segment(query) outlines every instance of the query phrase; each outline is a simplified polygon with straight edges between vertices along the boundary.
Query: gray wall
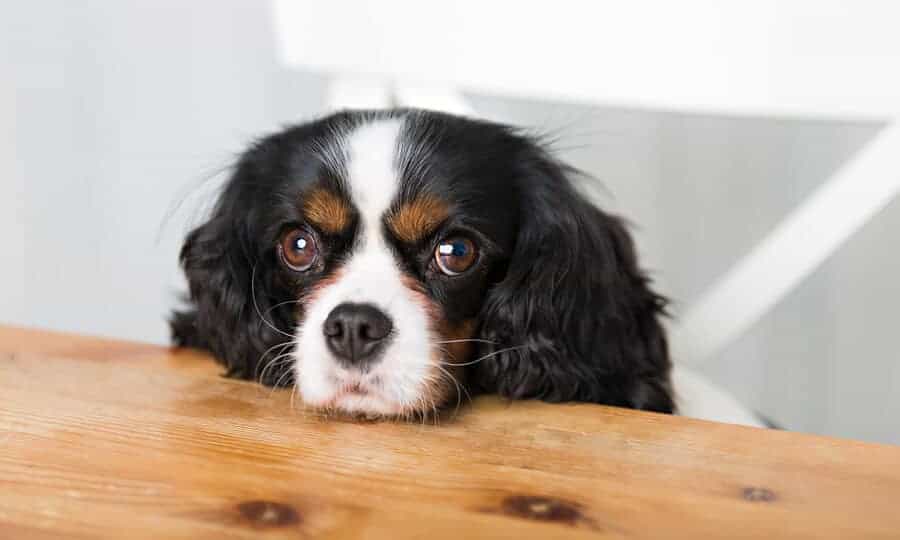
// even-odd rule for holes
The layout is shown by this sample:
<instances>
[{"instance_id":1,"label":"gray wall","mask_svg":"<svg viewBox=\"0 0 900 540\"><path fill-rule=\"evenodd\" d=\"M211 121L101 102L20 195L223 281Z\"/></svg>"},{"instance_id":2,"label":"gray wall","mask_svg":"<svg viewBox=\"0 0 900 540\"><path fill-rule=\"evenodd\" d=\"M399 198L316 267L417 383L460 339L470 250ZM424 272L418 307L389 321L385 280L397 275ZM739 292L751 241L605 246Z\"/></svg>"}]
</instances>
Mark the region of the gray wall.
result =
<instances>
[{"instance_id":1,"label":"gray wall","mask_svg":"<svg viewBox=\"0 0 900 540\"><path fill-rule=\"evenodd\" d=\"M162 341L168 336L162 319L182 284L175 265L178 242L201 206L198 196L210 192L208 178L229 164L242 147L260 133L315 113L325 81L278 68L267 13L258 2L38 2L3 3L0 13L0 43L5 59L0 67L1 111L14 113L3 117L2 183L2 197L3 241L12 236L14 250L3 252L12 262L3 266L1 319L90 333Z\"/></svg>"},{"instance_id":2,"label":"gray wall","mask_svg":"<svg viewBox=\"0 0 900 540\"><path fill-rule=\"evenodd\" d=\"M181 237L209 201L222 175L218 173L251 138L286 123L306 119L320 110L326 81L320 76L289 71L278 66L266 3L251 1L72 2L60 1L0 2L0 254L0 321L161 342L168 336L163 319L183 285L175 262ZM596 108L471 96L476 109L491 117L557 134L559 154L597 177L604 187L597 195L601 205L630 217L642 255L663 290L675 300L676 315L880 129L874 124L762 119L729 119ZM891 342L900 258L892 248L900 222L900 202L894 202L736 343L702 369L750 404L791 429L900 443L900 363Z\"/></svg>"}]
</instances>

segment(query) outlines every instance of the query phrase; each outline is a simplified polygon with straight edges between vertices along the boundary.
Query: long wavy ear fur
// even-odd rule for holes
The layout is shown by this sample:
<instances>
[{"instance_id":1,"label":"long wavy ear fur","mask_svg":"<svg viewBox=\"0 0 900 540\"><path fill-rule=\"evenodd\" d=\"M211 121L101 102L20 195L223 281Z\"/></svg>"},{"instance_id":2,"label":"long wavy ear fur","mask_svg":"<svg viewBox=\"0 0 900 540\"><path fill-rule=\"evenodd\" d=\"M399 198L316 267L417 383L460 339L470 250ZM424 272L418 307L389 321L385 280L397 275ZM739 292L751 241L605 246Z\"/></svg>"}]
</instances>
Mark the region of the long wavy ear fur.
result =
<instances>
[{"instance_id":1,"label":"long wavy ear fur","mask_svg":"<svg viewBox=\"0 0 900 540\"><path fill-rule=\"evenodd\" d=\"M470 376L476 387L512 398L537 398L549 401L586 401L663 412L675 411L669 377L670 365L665 335L659 319L664 312L666 300L652 291L647 277L639 268L631 239L622 221L599 210L578 194L567 176L573 172L538 150L536 155L523 160L524 198L515 250L511 257L506 275L489 291L481 316L481 338L491 341L478 352L487 358L475 364Z\"/></svg>"},{"instance_id":2,"label":"long wavy ear fur","mask_svg":"<svg viewBox=\"0 0 900 540\"><path fill-rule=\"evenodd\" d=\"M291 384L290 375L277 379L281 373L262 369L263 355L273 347L289 340L287 334L290 324L285 311L272 310L272 277L266 273L271 264L256 264L266 254L257 252L250 229L252 216L237 203L248 196L241 192L243 185L252 185L255 164L251 157L245 157L228 183L210 219L189 233L180 253L180 260L189 284L188 309L175 311L170 318L173 344L209 350L227 369L227 376L242 378L260 378L264 384Z\"/></svg>"}]
</instances>

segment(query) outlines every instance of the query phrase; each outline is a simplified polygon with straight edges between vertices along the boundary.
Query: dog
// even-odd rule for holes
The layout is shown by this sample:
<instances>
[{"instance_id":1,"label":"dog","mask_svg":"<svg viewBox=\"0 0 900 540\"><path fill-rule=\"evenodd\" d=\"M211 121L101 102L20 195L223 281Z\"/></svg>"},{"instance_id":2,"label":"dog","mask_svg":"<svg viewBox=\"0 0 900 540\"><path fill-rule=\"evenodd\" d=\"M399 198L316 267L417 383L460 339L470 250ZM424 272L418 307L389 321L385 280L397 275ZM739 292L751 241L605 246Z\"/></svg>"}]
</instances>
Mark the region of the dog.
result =
<instances>
[{"instance_id":1,"label":"dog","mask_svg":"<svg viewBox=\"0 0 900 540\"><path fill-rule=\"evenodd\" d=\"M596 207L577 188L578 171L555 158L540 140L510 126L423 110L394 109L373 111L344 111L288 128L259 140L242 155L207 221L188 234L179 257L189 285L186 308L174 312L170 320L174 344L208 350L227 368L227 375L279 386L294 386L307 406L369 417L408 417L433 413L459 401L464 394L493 393L513 399L596 403L662 413L679 412L679 378L692 392L717 392L672 366L662 323L667 304L637 261L634 245L623 220ZM711 413L692 400L695 416L754 424L756 418L722 393Z\"/></svg>"}]
</instances>

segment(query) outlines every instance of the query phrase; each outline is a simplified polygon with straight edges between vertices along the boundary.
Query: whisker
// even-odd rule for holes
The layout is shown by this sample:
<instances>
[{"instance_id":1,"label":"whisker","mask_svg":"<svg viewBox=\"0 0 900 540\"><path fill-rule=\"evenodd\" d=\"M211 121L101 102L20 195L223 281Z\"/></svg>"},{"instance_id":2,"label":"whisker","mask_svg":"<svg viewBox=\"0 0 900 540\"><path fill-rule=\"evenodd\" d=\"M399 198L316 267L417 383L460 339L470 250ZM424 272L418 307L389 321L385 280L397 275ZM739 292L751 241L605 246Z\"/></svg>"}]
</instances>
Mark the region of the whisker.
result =
<instances>
[{"instance_id":1,"label":"whisker","mask_svg":"<svg viewBox=\"0 0 900 540\"><path fill-rule=\"evenodd\" d=\"M289 369L284 371L279 377L276 381L272 388L270 392L269 397L271 397L274 393L280 386L281 382L287 377L291 376L291 370Z\"/></svg>"},{"instance_id":2,"label":"whisker","mask_svg":"<svg viewBox=\"0 0 900 540\"><path fill-rule=\"evenodd\" d=\"M276 327L264 317L259 307L255 291L255 276L257 265L254 264L251 274L251 295L253 300L253 304L257 314L266 325L273 330L294 340L295 336L281 330Z\"/></svg>"},{"instance_id":3,"label":"whisker","mask_svg":"<svg viewBox=\"0 0 900 540\"><path fill-rule=\"evenodd\" d=\"M453 363L441 362L442 365L455 367L459 367L472 365L491 357L502 353L520 349L527 348L527 345L521 345L523 346L512 347L498 350L483 356L471 361L463 363Z\"/></svg>"},{"instance_id":4,"label":"whisker","mask_svg":"<svg viewBox=\"0 0 900 540\"><path fill-rule=\"evenodd\" d=\"M289 359L291 351L283 352L278 355L268 362L262 371L258 379L258 383L265 386L265 381L266 373L270 370L276 367L285 363L287 359Z\"/></svg>"},{"instance_id":5,"label":"whisker","mask_svg":"<svg viewBox=\"0 0 900 540\"><path fill-rule=\"evenodd\" d=\"M454 413L453 418L457 416L461 402L462 393L464 390L471 404L471 396L465 388L461 386L455 377L449 371L444 368L439 364L435 364L438 369L442 372L447 375L454 384L456 388L457 392L457 402Z\"/></svg>"},{"instance_id":6,"label":"whisker","mask_svg":"<svg viewBox=\"0 0 900 540\"><path fill-rule=\"evenodd\" d=\"M429 399L429 400L433 417L433 425L438 427L439 421L439 416L436 399ZM442 381L440 372L436 376L429 374L425 377L425 381L431 382L439 386Z\"/></svg>"},{"instance_id":7,"label":"whisker","mask_svg":"<svg viewBox=\"0 0 900 540\"><path fill-rule=\"evenodd\" d=\"M421 409L421 413L423 416L423 428L425 424L425 420L429 413L426 411L426 407L430 405L433 410L434 406L434 400L426 398L433 389L440 386L440 379L430 374L426 374L422 381L424 387L419 398L419 402Z\"/></svg>"},{"instance_id":8,"label":"whisker","mask_svg":"<svg viewBox=\"0 0 900 540\"><path fill-rule=\"evenodd\" d=\"M431 343L435 345L442 344L460 343L473 342L480 343L497 344L498 342L492 340L473 338L467 338L465 339L460 339L437 341Z\"/></svg>"},{"instance_id":9,"label":"whisker","mask_svg":"<svg viewBox=\"0 0 900 540\"><path fill-rule=\"evenodd\" d=\"M270 366L277 366L289 363L293 360L292 355L292 351L277 356L270 364ZM270 398L286 375L290 375L291 371L292 370L288 369L278 377L269 393L268 397Z\"/></svg>"},{"instance_id":10,"label":"whisker","mask_svg":"<svg viewBox=\"0 0 900 540\"><path fill-rule=\"evenodd\" d=\"M278 303L272 306L263 313L267 315L281 306L293 304L299 304L303 302L303 301L299 299L289 300Z\"/></svg>"},{"instance_id":11,"label":"whisker","mask_svg":"<svg viewBox=\"0 0 900 540\"><path fill-rule=\"evenodd\" d=\"M443 353L448 358L455 361L456 359L455 355L448 348L440 346L435 345L435 347ZM444 365L452 365L445 362L440 362Z\"/></svg>"},{"instance_id":12,"label":"whisker","mask_svg":"<svg viewBox=\"0 0 900 540\"><path fill-rule=\"evenodd\" d=\"M277 348L283 348L294 344L290 341L286 341L275 345L266 350L260 357L257 363L257 366L261 365L268 354L272 351ZM269 368L272 363L271 361L265 365L257 378L257 382L262 383L266 372Z\"/></svg>"},{"instance_id":13,"label":"whisker","mask_svg":"<svg viewBox=\"0 0 900 540\"><path fill-rule=\"evenodd\" d=\"M289 403L290 403L290 409L292 413L295 412L295 396L298 386L295 382L292 386Z\"/></svg>"},{"instance_id":14,"label":"whisker","mask_svg":"<svg viewBox=\"0 0 900 540\"><path fill-rule=\"evenodd\" d=\"M424 396L420 396L417 402L417 409L420 411L422 428L426 428L426 421L427 415L424 411L426 405Z\"/></svg>"}]
</instances>

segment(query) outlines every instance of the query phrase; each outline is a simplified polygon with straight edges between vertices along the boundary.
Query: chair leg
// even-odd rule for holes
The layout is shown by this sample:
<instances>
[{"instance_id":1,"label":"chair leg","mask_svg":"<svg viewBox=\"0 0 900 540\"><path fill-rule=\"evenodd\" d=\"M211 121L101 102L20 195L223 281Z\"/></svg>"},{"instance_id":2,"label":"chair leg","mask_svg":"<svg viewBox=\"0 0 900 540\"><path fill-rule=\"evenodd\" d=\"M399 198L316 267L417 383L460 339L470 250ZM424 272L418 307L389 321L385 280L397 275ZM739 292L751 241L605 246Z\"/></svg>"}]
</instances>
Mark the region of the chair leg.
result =
<instances>
[{"instance_id":1,"label":"chair leg","mask_svg":"<svg viewBox=\"0 0 900 540\"><path fill-rule=\"evenodd\" d=\"M699 300L685 312L671 334L673 359L692 366L712 358L746 331L818 267L848 239L900 193L900 123L887 126L872 142L855 155L815 192L780 223L756 246L703 294Z\"/></svg>"}]
</instances>

